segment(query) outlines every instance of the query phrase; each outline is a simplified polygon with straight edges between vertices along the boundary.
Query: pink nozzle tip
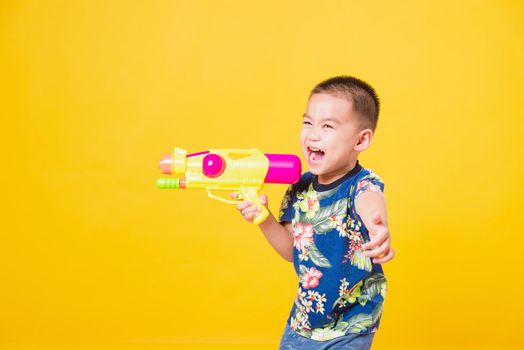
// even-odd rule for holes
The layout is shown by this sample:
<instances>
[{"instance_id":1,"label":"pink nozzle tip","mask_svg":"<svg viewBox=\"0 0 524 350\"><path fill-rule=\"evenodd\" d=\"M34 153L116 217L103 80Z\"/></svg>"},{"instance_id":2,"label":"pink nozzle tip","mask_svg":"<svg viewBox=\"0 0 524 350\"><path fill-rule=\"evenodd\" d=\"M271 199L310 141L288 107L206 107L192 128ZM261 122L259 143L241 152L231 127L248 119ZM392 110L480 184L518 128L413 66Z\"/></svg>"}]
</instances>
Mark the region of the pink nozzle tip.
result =
<instances>
[{"instance_id":1,"label":"pink nozzle tip","mask_svg":"<svg viewBox=\"0 0 524 350\"><path fill-rule=\"evenodd\" d=\"M163 174L170 175L172 174L172 156L171 154L167 154L163 156L163 157L159 162L159 167Z\"/></svg>"}]
</instances>

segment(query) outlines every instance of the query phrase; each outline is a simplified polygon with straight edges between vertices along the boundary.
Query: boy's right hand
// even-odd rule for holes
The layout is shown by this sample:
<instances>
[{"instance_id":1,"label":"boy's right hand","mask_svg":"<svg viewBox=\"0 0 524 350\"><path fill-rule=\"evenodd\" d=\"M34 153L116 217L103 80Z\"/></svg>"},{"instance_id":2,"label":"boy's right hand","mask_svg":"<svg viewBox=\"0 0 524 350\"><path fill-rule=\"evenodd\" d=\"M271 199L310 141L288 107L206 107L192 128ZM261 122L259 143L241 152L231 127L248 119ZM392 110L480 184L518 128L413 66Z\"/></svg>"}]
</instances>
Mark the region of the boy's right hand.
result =
<instances>
[{"instance_id":1,"label":"boy's right hand","mask_svg":"<svg viewBox=\"0 0 524 350\"><path fill-rule=\"evenodd\" d=\"M251 202L247 201L245 201L237 205L237 209L248 222L252 223L255 217L259 214L260 210L261 209L257 206L253 206ZM267 197L264 193L260 195L260 200L261 204L267 207L268 199L267 201ZM238 198L238 193L234 192L232 193L231 194L231 198L235 199Z\"/></svg>"}]
</instances>

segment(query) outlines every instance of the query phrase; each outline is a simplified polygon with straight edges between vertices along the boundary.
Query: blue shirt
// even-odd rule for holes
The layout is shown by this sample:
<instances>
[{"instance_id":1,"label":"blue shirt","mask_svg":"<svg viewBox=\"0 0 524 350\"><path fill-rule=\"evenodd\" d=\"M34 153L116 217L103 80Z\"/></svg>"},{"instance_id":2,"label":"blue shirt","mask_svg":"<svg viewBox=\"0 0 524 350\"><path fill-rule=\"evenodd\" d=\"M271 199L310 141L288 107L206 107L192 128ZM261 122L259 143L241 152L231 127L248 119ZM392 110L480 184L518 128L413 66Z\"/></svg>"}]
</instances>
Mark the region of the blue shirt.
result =
<instances>
[{"instance_id":1,"label":"blue shirt","mask_svg":"<svg viewBox=\"0 0 524 350\"><path fill-rule=\"evenodd\" d=\"M290 186L283 198L279 215L279 222L289 221L292 223L294 242L294 267L299 280L298 291L287 323L293 330L304 337L325 341L351 333L372 333L378 329L386 290L386 281L381 265L373 263L369 257L364 256L360 246L369 241L369 233L355 210L355 199L365 191L383 191L384 185L381 179L370 170L361 167L358 162L355 168L341 178L330 184L319 184L316 176L308 172L304 173L296 184Z\"/></svg>"}]
</instances>

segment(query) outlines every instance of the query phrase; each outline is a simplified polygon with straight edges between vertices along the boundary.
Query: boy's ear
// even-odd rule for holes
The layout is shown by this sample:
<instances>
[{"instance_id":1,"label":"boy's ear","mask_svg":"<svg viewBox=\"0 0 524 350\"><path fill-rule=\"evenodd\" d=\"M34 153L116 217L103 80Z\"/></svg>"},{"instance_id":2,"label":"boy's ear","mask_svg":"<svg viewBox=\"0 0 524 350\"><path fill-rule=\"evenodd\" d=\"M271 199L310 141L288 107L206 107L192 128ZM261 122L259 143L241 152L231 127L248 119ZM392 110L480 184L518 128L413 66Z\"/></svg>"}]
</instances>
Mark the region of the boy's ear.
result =
<instances>
[{"instance_id":1,"label":"boy's ear","mask_svg":"<svg viewBox=\"0 0 524 350\"><path fill-rule=\"evenodd\" d=\"M371 129L367 128L363 130L358 134L358 139L354 149L359 152L366 150L371 145L373 138L373 132Z\"/></svg>"}]
</instances>

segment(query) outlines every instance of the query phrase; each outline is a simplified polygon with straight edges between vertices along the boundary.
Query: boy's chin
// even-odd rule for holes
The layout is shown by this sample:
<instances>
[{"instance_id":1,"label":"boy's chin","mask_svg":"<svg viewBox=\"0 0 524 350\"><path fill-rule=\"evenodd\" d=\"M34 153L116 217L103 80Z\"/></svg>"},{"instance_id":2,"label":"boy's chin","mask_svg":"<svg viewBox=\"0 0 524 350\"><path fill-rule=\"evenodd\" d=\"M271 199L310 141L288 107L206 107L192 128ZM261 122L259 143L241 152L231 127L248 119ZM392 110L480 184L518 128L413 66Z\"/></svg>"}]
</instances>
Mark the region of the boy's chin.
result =
<instances>
[{"instance_id":1,"label":"boy's chin","mask_svg":"<svg viewBox=\"0 0 524 350\"><path fill-rule=\"evenodd\" d=\"M308 164L308 170L311 174L316 175L321 175L325 172L323 172L321 167L317 165L314 165Z\"/></svg>"}]
</instances>

